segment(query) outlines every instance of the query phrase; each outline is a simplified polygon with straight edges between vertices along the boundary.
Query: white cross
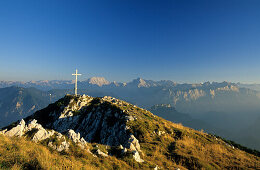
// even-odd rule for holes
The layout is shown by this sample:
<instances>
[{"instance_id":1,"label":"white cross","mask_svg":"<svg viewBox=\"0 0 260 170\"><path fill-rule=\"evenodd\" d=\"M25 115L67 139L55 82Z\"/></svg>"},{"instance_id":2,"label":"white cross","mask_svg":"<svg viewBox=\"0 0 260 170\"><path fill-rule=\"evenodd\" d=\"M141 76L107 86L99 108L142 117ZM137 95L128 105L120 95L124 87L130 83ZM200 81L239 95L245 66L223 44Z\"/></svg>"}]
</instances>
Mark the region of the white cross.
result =
<instances>
[{"instance_id":1,"label":"white cross","mask_svg":"<svg viewBox=\"0 0 260 170\"><path fill-rule=\"evenodd\" d=\"M75 83L75 94L77 97L77 76L82 74L78 74L78 70L76 68L76 74L71 74L76 76Z\"/></svg>"}]
</instances>

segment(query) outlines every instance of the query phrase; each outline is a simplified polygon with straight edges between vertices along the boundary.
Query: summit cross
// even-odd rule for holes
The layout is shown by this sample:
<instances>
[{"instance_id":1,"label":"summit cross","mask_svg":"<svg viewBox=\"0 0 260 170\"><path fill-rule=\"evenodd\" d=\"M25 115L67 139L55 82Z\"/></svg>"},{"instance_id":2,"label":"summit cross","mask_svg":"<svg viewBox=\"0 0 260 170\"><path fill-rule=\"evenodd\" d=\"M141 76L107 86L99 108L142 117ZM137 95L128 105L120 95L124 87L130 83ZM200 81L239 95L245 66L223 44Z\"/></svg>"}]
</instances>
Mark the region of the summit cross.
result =
<instances>
[{"instance_id":1,"label":"summit cross","mask_svg":"<svg viewBox=\"0 0 260 170\"><path fill-rule=\"evenodd\" d=\"M83 74L78 74L78 70L76 68L76 73L71 75L75 75L76 76L75 81L75 96L77 96L77 76L81 75Z\"/></svg>"}]
</instances>

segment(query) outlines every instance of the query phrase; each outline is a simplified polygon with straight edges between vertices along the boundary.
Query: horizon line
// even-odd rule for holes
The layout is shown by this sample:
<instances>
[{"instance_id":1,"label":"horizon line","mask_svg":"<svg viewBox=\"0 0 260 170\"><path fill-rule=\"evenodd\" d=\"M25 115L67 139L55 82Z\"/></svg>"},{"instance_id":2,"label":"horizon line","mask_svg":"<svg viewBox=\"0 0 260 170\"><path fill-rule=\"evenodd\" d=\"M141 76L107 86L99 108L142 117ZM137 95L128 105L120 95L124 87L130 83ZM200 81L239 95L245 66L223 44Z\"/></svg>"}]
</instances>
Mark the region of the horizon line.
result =
<instances>
[{"instance_id":1,"label":"horizon line","mask_svg":"<svg viewBox=\"0 0 260 170\"><path fill-rule=\"evenodd\" d=\"M223 82L239 84L252 84L250 85L256 84L260 84L260 82L242 81L233 82L231 81L226 80L216 81L209 81L211 80L199 82L183 81L176 81L168 79L155 80L151 79L147 79L139 77L135 78L131 80L126 81L128 82L122 81L112 81L108 80L104 77L100 76L92 76L94 77L90 77L83 80L78 80L78 82L83 82L88 80L92 78L103 78L110 83L116 82L119 83L128 83L133 81L134 80L138 79L142 79L146 81L153 81L157 82L162 81L170 81L174 83L181 84L203 84L208 82L212 84L213 83L223 83ZM33 82L56 81L70 81L72 82L76 80L70 79L55 79L47 80L41 79L43 80L30 80L26 81L22 80L0 80L0 82L15 82L26 83Z\"/></svg>"}]
</instances>

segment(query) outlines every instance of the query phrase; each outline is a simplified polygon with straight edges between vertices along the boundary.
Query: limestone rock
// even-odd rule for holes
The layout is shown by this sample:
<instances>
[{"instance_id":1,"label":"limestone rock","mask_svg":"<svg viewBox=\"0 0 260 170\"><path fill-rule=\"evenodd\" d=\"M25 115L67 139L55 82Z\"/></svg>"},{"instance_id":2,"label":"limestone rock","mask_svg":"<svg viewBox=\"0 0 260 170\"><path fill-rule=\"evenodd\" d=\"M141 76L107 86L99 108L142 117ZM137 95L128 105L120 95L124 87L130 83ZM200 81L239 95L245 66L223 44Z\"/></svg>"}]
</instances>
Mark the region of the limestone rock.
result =
<instances>
[{"instance_id":1,"label":"limestone rock","mask_svg":"<svg viewBox=\"0 0 260 170\"><path fill-rule=\"evenodd\" d=\"M99 148L96 152L96 154L100 156L107 157L108 155L100 150Z\"/></svg>"},{"instance_id":2,"label":"limestone rock","mask_svg":"<svg viewBox=\"0 0 260 170\"><path fill-rule=\"evenodd\" d=\"M75 131L71 129L67 132L66 136L67 134L68 138L72 140L73 142L78 144L81 148L85 148L85 146L87 143L84 138L80 138L80 133L75 133Z\"/></svg>"},{"instance_id":3,"label":"limestone rock","mask_svg":"<svg viewBox=\"0 0 260 170\"><path fill-rule=\"evenodd\" d=\"M6 130L2 131L2 133L10 137L15 136L21 137L24 133L25 125L25 121L22 119L19 124L15 127L14 127L8 131Z\"/></svg>"},{"instance_id":4,"label":"limestone rock","mask_svg":"<svg viewBox=\"0 0 260 170\"><path fill-rule=\"evenodd\" d=\"M48 143L48 147L49 146L58 151L67 150L69 147L69 143L66 141L64 136L60 133L58 133L53 130L47 130L44 128L43 128L41 124L37 123L37 120L34 119L27 124L26 123L23 119L22 119L18 125L9 130L6 129L0 132L3 134L9 136L9 137L16 136L20 137L25 135L29 132L33 131L31 138L33 142L38 142L46 139L49 138L55 134L57 138L63 140L63 142L58 146L53 145L52 141Z\"/></svg>"},{"instance_id":5,"label":"limestone rock","mask_svg":"<svg viewBox=\"0 0 260 170\"><path fill-rule=\"evenodd\" d=\"M139 142L135 137L135 136L131 134L128 140L128 142L126 146L127 148L133 151L141 151Z\"/></svg>"},{"instance_id":6,"label":"limestone rock","mask_svg":"<svg viewBox=\"0 0 260 170\"><path fill-rule=\"evenodd\" d=\"M63 141L60 145L56 146L58 145L55 145L51 142L48 143L48 146L58 151L59 152L63 151L64 150L68 150L69 148L69 143L67 141Z\"/></svg>"},{"instance_id":7,"label":"limestone rock","mask_svg":"<svg viewBox=\"0 0 260 170\"><path fill-rule=\"evenodd\" d=\"M41 141L50 137L54 134L54 131L53 130L49 131L47 131L44 129L39 129L35 135L33 136L32 141L39 142L37 141Z\"/></svg>"},{"instance_id":8,"label":"limestone rock","mask_svg":"<svg viewBox=\"0 0 260 170\"><path fill-rule=\"evenodd\" d=\"M140 161L139 157L140 157L139 153L142 153L139 142L132 133L129 133L130 126L126 125L128 121L136 121L137 117L130 111L126 109L122 111L121 107L134 107L133 105L112 97L106 96L102 98L95 98L85 95L76 97L68 95L65 98L57 103L58 108L54 110L50 109L47 111L37 112L31 117L39 120L42 124L37 123L37 120L33 120L27 125L21 121L19 125L10 131L5 131L2 133L10 133L20 136L24 135L28 131L35 129L38 131L32 136L33 141L37 142L48 138L55 134L55 137L59 139L63 142L60 146L54 146L55 144L50 142L48 145L53 148L59 151L63 150L69 147L68 141L62 139L64 133L70 140L78 145L82 148L86 148L87 142L96 143L112 146L121 146L122 154L128 151L137 151L133 152L137 160ZM99 154L105 156L105 152L103 155L99 149ZM47 119L51 121L40 121ZM45 129L53 129L53 131L47 130Z\"/></svg>"},{"instance_id":9,"label":"limestone rock","mask_svg":"<svg viewBox=\"0 0 260 170\"><path fill-rule=\"evenodd\" d=\"M43 140L47 138L48 138L54 134L54 132L53 130L49 131L45 130L41 125L37 123L37 120L33 120L29 123L26 125L25 121L22 119L18 125L9 130L6 129L2 131L3 134L12 137L12 136L16 136L20 137L26 134L26 132L28 132L34 129L36 129L37 132L33 135L32 140L36 142Z\"/></svg>"},{"instance_id":10,"label":"limestone rock","mask_svg":"<svg viewBox=\"0 0 260 170\"><path fill-rule=\"evenodd\" d=\"M41 141L50 137L54 134L55 131L54 130L50 130L50 131L44 129L41 125L37 123L37 120L33 119L35 120L33 120L26 126L25 131L27 131L27 132L32 130L33 129L37 129L37 131L34 135L32 139L32 141L36 142Z\"/></svg>"},{"instance_id":11,"label":"limestone rock","mask_svg":"<svg viewBox=\"0 0 260 170\"><path fill-rule=\"evenodd\" d=\"M124 153L128 152L127 151L127 149L125 148L121 151Z\"/></svg>"},{"instance_id":12,"label":"limestone rock","mask_svg":"<svg viewBox=\"0 0 260 170\"><path fill-rule=\"evenodd\" d=\"M126 148L121 145L119 147L121 150L122 155L123 154L127 152L127 148Z\"/></svg>"},{"instance_id":13,"label":"limestone rock","mask_svg":"<svg viewBox=\"0 0 260 170\"><path fill-rule=\"evenodd\" d=\"M132 121L136 119L132 116L126 116L127 121Z\"/></svg>"},{"instance_id":14,"label":"limestone rock","mask_svg":"<svg viewBox=\"0 0 260 170\"><path fill-rule=\"evenodd\" d=\"M133 151L133 155L134 159L138 162L144 162L144 160L140 158L139 152L137 151Z\"/></svg>"}]
</instances>

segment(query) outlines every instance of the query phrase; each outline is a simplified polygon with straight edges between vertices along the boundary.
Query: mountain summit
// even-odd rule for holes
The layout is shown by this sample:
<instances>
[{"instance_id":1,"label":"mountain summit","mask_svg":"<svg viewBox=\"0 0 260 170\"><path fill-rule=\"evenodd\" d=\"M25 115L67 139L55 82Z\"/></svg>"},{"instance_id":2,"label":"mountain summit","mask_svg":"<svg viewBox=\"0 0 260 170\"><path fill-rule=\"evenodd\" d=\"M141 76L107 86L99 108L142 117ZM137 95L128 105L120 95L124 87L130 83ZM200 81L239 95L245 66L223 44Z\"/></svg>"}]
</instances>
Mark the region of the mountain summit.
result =
<instances>
[{"instance_id":1,"label":"mountain summit","mask_svg":"<svg viewBox=\"0 0 260 170\"><path fill-rule=\"evenodd\" d=\"M103 77L93 77L91 78L90 78L86 81L90 84L95 85L101 86L100 87L104 85L108 85L111 83L108 81Z\"/></svg>"},{"instance_id":2,"label":"mountain summit","mask_svg":"<svg viewBox=\"0 0 260 170\"><path fill-rule=\"evenodd\" d=\"M166 169L173 169L177 168L186 169L201 169L205 168L212 169L227 169L232 168L255 169L260 167L259 153L247 150L255 155L247 153L235 147L228 142L218 137L209 134L184 127L182 125L172 123L152 114L151 112L121 100L107 96L100 98L83 95L79 96L66 95L65 97L30 116L3 129L1 133L8 136L29 136L33 141L41 143L60 152L68 152L76 144L82 149L87 149L94 156L102 157L108 161L112 160L111 156L115 156L120 163L121 168L128 168L133 167L143 169L159 168Z\"/></svg>"}]
</instances>

